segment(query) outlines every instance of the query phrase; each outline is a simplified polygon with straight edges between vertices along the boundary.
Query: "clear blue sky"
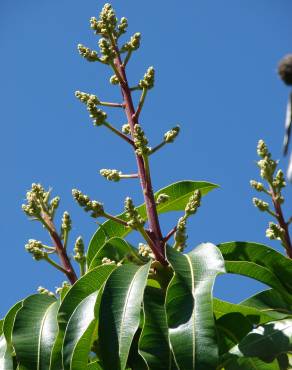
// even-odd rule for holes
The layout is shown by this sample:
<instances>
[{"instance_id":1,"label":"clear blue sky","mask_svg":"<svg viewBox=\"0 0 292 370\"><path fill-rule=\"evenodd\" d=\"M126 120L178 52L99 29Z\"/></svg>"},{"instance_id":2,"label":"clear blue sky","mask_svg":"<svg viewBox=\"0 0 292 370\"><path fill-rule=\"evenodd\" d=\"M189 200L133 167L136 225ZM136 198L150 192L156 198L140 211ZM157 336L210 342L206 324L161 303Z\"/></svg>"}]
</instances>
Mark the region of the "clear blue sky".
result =
<instances>
[{"instance_id":1,"label":"clear blue sky","mask_svg":"<svg viewBox=\"0 0 292 370\"><path fill-rule=\"evenodd\" d=\"M288 0L235 0L215 1L208 0L180 1L118 1L113 2L119 16L127 16L130 24L129 31L142 33L142 46L129 65L130 81L137 81L149 65L156 67L156 87L149 94L141 119L153 145L158 143L164 132L177 123L181 123L182 133L176 143L161 151L151 162L155 190L180 179L205 180L220 184L220 188L203 199L203 205L189 226L189 245L193 246L204 241L216 243L233 240L251 240L272 245L265 237L265 229L269 218L255 210L250 200L254 194L248 183L251 178L258 178L258 171L255 165L257 140L264 138L277 158L281 157L284 114L288 90L278 78L276 71L277 63L282 56L292 51L291 40L291 25L292 3ZM127 172L135 171L135 162L129 147L102 129L93 127L84 108L74 97L74 90L93 92L105 100L118 100L119 91L108 84L109 71L102 65L86 63L77 53L76 45L81 42L95 48L96 39L89 28L89 18L98 14L104 2L94 0L72 1L2 0L0 4L1 128L1 252L0 291L2 297L0 311L1 317L14 302L34 292L39 284L53 290L65 279L43 262L35 262L24 250L24 245L30 237L48 242L48 237L38 224L28 221L20 209L25 193L32 182L41 182L62 197L60 211L68 210L72 216L74 224L71 240L81 234L87 243L95 229L95 223L71 200L71 188L76 187L103 202L112 213L121 213L125 196L132 195L138 205L142 199L138 183L134 180L120 184L106 182L98 173L99 168L117 168ZM263 288L251 280L230 275L219 278L215 291L218 296L236 302ZM121 115L113 111L110 115L112 123L119 125L126 122ZM177 215L162 218L164 231L176 221ZM292 190L291 185L287 190L286 212L291 214Z\"/></svg>"}]
</instances>

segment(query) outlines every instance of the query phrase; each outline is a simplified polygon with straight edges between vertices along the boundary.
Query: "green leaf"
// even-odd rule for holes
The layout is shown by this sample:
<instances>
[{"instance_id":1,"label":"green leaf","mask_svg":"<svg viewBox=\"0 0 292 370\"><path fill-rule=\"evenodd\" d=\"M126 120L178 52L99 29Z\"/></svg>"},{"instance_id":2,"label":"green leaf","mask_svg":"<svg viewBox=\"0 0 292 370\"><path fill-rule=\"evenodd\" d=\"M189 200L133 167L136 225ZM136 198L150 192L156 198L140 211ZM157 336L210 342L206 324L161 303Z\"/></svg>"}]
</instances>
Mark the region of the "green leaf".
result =
<instances>
[{"instance_id":1,"label":"green leaf","mask_svg":"<svg viewBox=\"0 0 292 370\"><path fill-rule=\"evenodd\" d=\"M268 363L264 362L261 360L257 358L238 358L234 357L236 358L232 358L226 363L224 363L224 367L218 367L218 369L231 370L280 370L277 360L272 361L274 362Z\"/></svg>"},{"instance_id":2,"label":"green leaf","mask_svg":"<svg viewBox=\"0 0 292 370\"><path fill-rule=\"evenodd\" d=\"M146 362L149 369L154 370L176 369L173 359L169 344L167 320L164 304L165 297L162 290L147 286L145 291L143 304L144 312L144 323L139 342L139 352Z\"/></svg>"},{"instance_id":3,"label":"green leaf","mask_svg":"<svg viewBox=\"0 0 292 370\"><path fill-rule=\"evenodd\" d=\"M212 294L214 282L217 275L225 272L223 258L218 248L214 245L210 243L203 243L187 254L182 254L171 248L167 248L167 257L175 273L167 289L166 304L166 308L170 342L172 347L176 363L180 370L189 370L193 369L200 370L213 369L216 367L218 359L218 353L216 331L213 315L212 298Z\"/></svg>"},{"instance_id":4,"label":"green leaf","mask_svg":"<svg viewBox=\"0 0 292 370\"><path fill-rule=\"evenodd\" d=\"M286 353L292 349L292 319L286 319L268 323L255 328L242 339L239 344L232 348L229 353L238 357L257 357L263 361L270 362L282 353Z\"/></svg>"},{"instance_id":5,"label":"green leaf","mask_svg":"<svg viewBox=\"0 0 292 370\"><path fill-rule=\"evenodd\" d=\"M274 289L269 289L256 294L240 303L241 306L248 306L259 310L267 314L275 320L280 320L292 315L292 309L290 304L286 303L283 299L282 295Z\"/></svg>"},{"instance_id":6,"label":"green leaf","mask_svg":"<svg viewBox=\"0 0 292 370\"><path fill-rule=\"evenodd\" d=\"M288 301L292 302L292 297L289 293L292 293L292 261L276 251L262 244L251 242L229 242L218 245L219 248L225 260L225 264L227 272L243 275L257 280L277 290Z\"/></svg>"},{"instance_id":7,"label":"green leaf","mask_svg":"<svg viewBox=\"0 0 292 370\"><path fill-rule=\"evenodd\" d=\"M93 362L89 364L88 364L86 368L86 370L103 370L103 369L100 364L99 362Z\"/></svg>"},{"instance_id":8,"label":"green leaf","mask_svg":"<svg viewBox=\"0 0 292 370\"><path fill-rule=\"evenodd\" d=\"M213 300L213 308L216 319L218 319L224 315L231 313L239 313L245 317L252 324L261 324L266 322L273 321L276 317L268 310L264 310L253 307L248 304L248 302L245 306L244 302L241 304L236 304L228 302L215 298Z\"/></svg>"},{"instance_id":9,"label":"green leaf","mask_svg":"<svg viewBox=\"0 0 292 370\"><path fill-rule=\"evenodd\" d=\"M92 341L92 336L97 322L94 311L98 294L97 290L84 299L78 305L70 318L65 332L63 346L63 364L65 370L77 370L85 368L88 362L88 356L90 352Z\"/></svg>"},{"instance_id":10,"label":"green leaf","mask_svg":"<svg viewBox=\"0 0 292 370\"><path fill-rule=\"evenodd\" d=\"M31 370L48 369L50 364L50 359L51 351L57 332L57 317L56 315L59 303L55 298L47 295L40 294L36 294L25 299L22 306L17 313L15 319L12 336L12 341L16 352L17 360L20 362L21 368Z\"/></svg>"},{"instance_id":11,"label":"green leaf","mask_svg":"<svg viewBox=\"0 0 292 370\"><path fill-rule=\"evenodd\" d=\"M141 306L145 287L147 282L147 278L150 266L150 261L148 264L141 266L130 264L123 265L115 270L110 276L105 285L101 301L100 310L99 337L102 350L103 363L105 370L124 370L126 365L129 352L134 335L139 326Z\"/></svg>"},{"instance_id":12,"label":"green leaf","mask_svg":"<svg viewBox=\"0 0 292 370\"><path fill-rule=\"evenodd\" d=\"M157 209L159 214L171 211L176 211L183 210L189 198L195 190L199 189L203 195L216 188L218 188L218 185L202 181L190 181L187 180L174 183L162 189L155 193L155 200L161 193L169 195L168 201L159 205ZM103 246L107 239L114 237L119 237L123 238L131 232L132 230L111 220L108 220L101 225L95 233L90 241L87 253L87 258L88 266L90 266L92 260L99 250ZM143 218L146 218L146 212L145 205L143 204L136 208ZM125 213L121 213L118 217L125 220Z\"/></svg>"},{"instance_id":13,"label":"green leaf","mask_svg":"<svg viewBox=\"0 0 292 370\"><path fill-rule=\"evenodd\" d=\"M58 324L59 328L58 335L53 348L51 359L51 365L50 370L59 370L63 369L62 361L62 357L61 353L66 327L71 316L78 305L87 297L91 294L97 291L101 288L108 277L111 273L116 267L112 265L103 265L105 266L100 266L92 270L79 279L72 287L67 293L62 302L59 309L58 314Z\"/></svg>"},{"instance_id":14,"label":"green leaf","mask_svg":"<svg viewBox=\"0 0 292 370\"><path fill-rule=\"evenodd\" d=\"M90 270L95 267L102 264L102 260L105 256L113 261L118 262L124 259L124 263L135 261L142 265L142 260L137 251L137 249L130 245L128 242L121 238L117 237L113 237L106 241L102 248L98 251L91 262L89 268Z\"/></svg>"}]
</instances>

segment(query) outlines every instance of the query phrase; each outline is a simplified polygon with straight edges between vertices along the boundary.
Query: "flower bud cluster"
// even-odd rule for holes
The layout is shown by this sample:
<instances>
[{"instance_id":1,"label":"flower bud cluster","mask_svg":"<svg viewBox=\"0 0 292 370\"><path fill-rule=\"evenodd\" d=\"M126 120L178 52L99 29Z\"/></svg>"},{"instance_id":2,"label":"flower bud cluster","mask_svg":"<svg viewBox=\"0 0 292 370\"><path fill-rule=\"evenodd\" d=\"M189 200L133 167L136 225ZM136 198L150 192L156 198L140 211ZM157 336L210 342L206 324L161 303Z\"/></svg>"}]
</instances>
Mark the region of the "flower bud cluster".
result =
<instances>
[{"instance_id":1,"label":"flower bud cluster","mask_svg":"<svg viewBox=\"0 0 292 370\"><path fill-rule=\"evenodd\" d=\"M176 233L175 233L174 237L175 243L175 248L180 251L183 251L186 245L187 236L186 231L186 224L188 217L196 213L197 209L200 207L201 203L201 194L200 190L195 190L193 194L189 199L186 205L185 210L185 214L178 220Z\"/></svg>"},{"instance_id":2,"label":"flower bud cluster","mask_svg":"<svg viewBox=\"0 0 292 370\"><path fill-rule=\"evenodd\" d=\"M22 205L22 208L26 215L37 219L41 218L42 213L45 212L52 216L53 216L55 211L59 204L61 198L57 197L53 198L49 204L50 190L46 191L41 184L33 183L30 190L26 194L26 199L27 203Z\"/></svg>"},{"instance_id":3,"label":"flower bud cluster","mask_svg":"<svg viewBox=\"0 0 292 370\"><path fill-rule=\"evenodd\" d=\"M103 204L99 202L94 200L92 202L88 196L83 194L80 190L74 189L73 188L72 193L72 194L74 198L81 207L87 212L91 212L91 217L95 218L103 216L104 212Z\"/></svg>"},{"instance_id":4,"label":"flower bud cluster","mask_svg":"<svg viewBox=\"0 0 292 370\"><path fill-rule=\"evenodd\" d=\"M166 194L162 194L164 193L160 194L159 195L156 200L156 205L162 204L167 202L169 200L169 196Z\"/></svg>"},{"instance_id":5,"label":"flower bud cluster","mask_svg":"<svg viewBox=\"0 0 292 370\"><path fill-rule=\"evenodd\" d=\"M263 212L269 210L269 204L266 202L265 202L262 200L255 197L254 197L252 201L255 206L256 207L261 211Z\"/></svg>"},{"instance_id":6,"label":"flower bud cluster","mask_svg":"<svg viewBox=\"0 0 292 370\"><path fill-rule=\"evenodd\" d=\"M84 92L78 91L75 92L75 97L81 101L82 102L86 104L91 103L89 104L99 105L100 103L100 101L96 95L90 94Z\"/></svg>"},{"instance_id":7,"label":"flower bud cluster","mask_svg":"<svg viewBox=\"0 0 292 370\"><path fill-rule=\"evenodd\" d=\"M188 237L186 233L186 224L187 218L185 215L178 220L177 226L177 230L174 236L175 244L177 250L179 251L183 251L185 247L187 238Z\"/></svg>"},{"instance_id":8,"label":"flower bud cluster","mask_svg":"<svg viewBox=\"0 0 292 370\"><path fill-rule=\"evenodd\" d=\"M261 183L254 180L251 180L250 183L251 187L255 189L256 191L261 192L265 190L264 185Z\"/></svg>"},{"instance_id":9,"label":"flower bud cluster","mask_svg":"<svg viewBox=\"0 0 292 370\"><path fill-rule=\"evenodd\" d=\"M193 195L190 197L188 202L185 208L185 213L186 217L189 217L191 215L195 214L197 210L200 206L201 202L201 194L200 190L195 190Z\"/></svg>"},{"instance_id":10,"label":"flower bud cluster","mask_svg":"<svg viewBox=\"0 0 292 370\"><path fill-rule=\"evenodd\" d=\"M100 60L98 56L97 52L87 47L82 44L78 44L78 50L80 55L88 61L91 62L101 61Z\"/></svg>"},{"instance_id":11,"label":"flower bud cluster","mask_svg":"<svg viewBox=\"0 0 292 370\"><path fill-rule=\"evenodd\" d=\"M148 69L144 75L143 79L139 82L138 86L141 90L144 89L150 90L151 89L154 87L155 71L153 67L152 66L148 68Z\"/></svg>"},{"instance_id":12,"label":"flower bud cluster","mask_svg":"<svg viewBox=\"0 0 292 370\"><path fill-rule=\"evenodd\" d=\"M148 258L155 259L155 257L150 247L149 246L149 245L143 243L139 243L138 249L138 253L142 256Z\"/></svg>"},{"instance_id":13,"label":"flower bud cluster","mask_svg":"<svg viewBox=\"0 0 292 370\"><path fill-rule=\"evenodd\" d=\"M266 231L266 237L267 237L272 240L278 239L276 240L281 240L283 241L285 237L285 233L284 229L277 224L271 222L269 223L269 227Z\"/></svg>"},{"instance_id":14,"label":"flower bud cluster","mask_svg":"<svg viewBox=\"0 0 292 370\"><path fill-rule=\"evenodd\" d=\"M108 180L111 181L118 182L120 180L122 173L118 171L115 169L101 169L100 172L100 174Z\"/></svg>"},{"instance_id":15,"label":"flower bud cluster","mask_svg":"<svg viewBox=\"0 0 292 370\"><path fill-rule=\"evenodd\" d=\"M180 131L180 127L179 126L175 126L177 127L174 127L170 130L165 133L164 136L164 141L167 143L172 143L178 135Z\"/></svg>"},{"instance_id":16,"label":"flower bud cluster","mask_svg":"<svg viewBox=\"0 0 292 370\"><path fill-rule=\"evenodd\" d=\"M142 155L147 154L150 152L150 148L147 146L148 142L148 141L145 134L143 130L139 124L135 124L134 129L134 143L136 147L136 153L140 156L144 156Z\"/></svg>"},{"instance_id":17,"label":"flower bud cluster","mask_svg":"<svg viewBox=\"0 0 292 370\"><path fill-rule=\"evenodd\" d=\"M116 29L117 23L118 21L116 16L114 10L111 5L111 4L106 3L103 7L100 13L98 21L95 17L90 18L90 23L91 29L95 30L95 34L100 35L104 37L109 37L109 34L114 34L116 33ZM123 32L126 29L125 20L121 21L121 22L120 26Z\"/></svg>"},{"instance_id":18,"label":"flower bud cluster","mask_svg":"<svg viewBox=\"0 0 292 370\"><path fill-rule=\"evenodd\" d=\"M73 257L76 262L80 264L85 263L86 259L84 252L85 250L84 244L83 240L81 236L79 236L76 240L74 248L74 253L75 253Z\"/></svg>"},{"instance_id":19,"label":"flower bud cluster","mask_svg":"<svg viewBox=\"0 0 292 370\"><path fill-rule=\"evenodd\" d=\"M136 209L131 198L129 197L128 196L125 200L125 209L127 221L127 225L133 229L137 230L138 229L144 226L145 222L140 215Z\"/></svg>"},{"instance_id":20,"label":"flower bud cluster","mask_svg":"<svg viewBox=\"0 0 292 370\"><path fill-rule=\"evenodd\" d=\"M55 297L54 293L45 288L41 286L37 288L37 290L39 294L42 294L47 295L53 297Z\"/></svg>"},{"instance_id":21,"label":"flower bud cluster","mask_svg":"<svg viewBox=\"0 0 292 370\"><path fill-rule=\"evenodd\" d=\"M62 234L64 231L69 232L71 230L72 224L71 218L68 212L66 210L63 214L62 221L61 230L62 228Z\"/></svg>"},{"instance_id":22,"label":"flower bud cluster","mask_svg":"<svg viewBox=\"0 0 292 370\"><path fill-rule=\"evenodd\" d=\"M104 38L101 38L98 43L102 56L100 59L100 61L106 64L108 64L113 61L116 56L116 52L115 51L108 41Z\"/></svg>"},{"instance_id":23,"label":"flower bud cluster","mask_svg":"<svg viewBox=\"0 0 292 370\"><path fill-rule=\"evenodd\" d=\"M132 51L136 50L140 47L141 35L140 33L135 33L128 42L123 45L120 50L122 52Z\"/></svg>"},{"instance_id":24,"label":"flower bud cluster","mask_svg":"<svg viewBox=\"0 0 292 370\"><path fill-rule=\"evenodd\" d=\"M30 253L32 254L34 259L37 261L46 258L47 254L43 249L44 249L44 245L39 241L32 239L31 238L25 246L25 249Z\"/></svg>"}]
</instances>

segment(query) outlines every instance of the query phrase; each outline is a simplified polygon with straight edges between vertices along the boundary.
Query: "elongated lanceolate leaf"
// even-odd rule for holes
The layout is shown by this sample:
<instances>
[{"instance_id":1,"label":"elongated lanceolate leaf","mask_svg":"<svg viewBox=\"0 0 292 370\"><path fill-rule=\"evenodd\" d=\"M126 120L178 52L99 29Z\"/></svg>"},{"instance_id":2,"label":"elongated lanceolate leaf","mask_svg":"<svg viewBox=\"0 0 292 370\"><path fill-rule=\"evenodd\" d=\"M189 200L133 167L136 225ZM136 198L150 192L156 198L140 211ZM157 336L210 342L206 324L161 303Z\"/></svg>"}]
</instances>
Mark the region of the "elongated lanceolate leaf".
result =
<instances>
[{"instance_id":1,"label":"elongated lanceolate leaf","mask_svg":"<svg viewBox=\"0 0 292 370\"><path fill-rule=\"evenodd\" d=\"M152 288L147 286L145 292L143 304L144 314L144 323L139 342L139 352L147 364L149 369L156 370L162 370L177 369L173 359L173 356L169 344L167 321L164 303L165 297L161 289Z\"/></svg>"},{"instance_id":2,"label":"elongated lanceolate leaf","mask_svg":"<svg viewBox=\"0 0 292 370\"><path fill-rule=\"evenodd\" d=\"M94 328L97 322L94 312L96 302L98 294L98 291L92 293L81 301L72 314L67 325L64 337L63 348L63 365L65 370L77 370L85 368L88 362L88 353L89 355L92 341L91 337L94 331ZM87 333L86 341L80 339Z\"/></svg>"},{"instance_id":3,"label":"elongated lanceolate leaf","mask_svg":"<svg viewBox=\"0 0 292 370\"><path fill-rule=\"evenodd\" d=\"M51 357L51 363L50 370L63 370L62 357L62 347L64 338L64 334L69 320L77 306L87 297L93 293L99 291L108 277L116 267L112 265L104 265L96 268L86 274L77 281L68 292L61 304L58 313L58 327L59 325L58 335L54 345Z\"/></svg>"},{"instance_id":4,"label":"elongated lanceolate leaf","mask_svg":"<svg viewBox=\"0 0 292 370\"><path fill-rule=\"evenodd\" d=\"M0 337L0 369L3 370L14 370L13 363L13 358L11 352L8 347L7 344L4 334L3 333Z\"/></svg>"},{"instance_id":5,"label":"elongated lanceolate leaf","mask_svg":"<svg viewBox=\"0 0 292 370\"><path fill-rule=\"evenodd\" d=\"M20 369L36 370L45 369L49 369L51 350L57 334L57 317L58 301L53 297L41 294L36 294L25 299L22 306L16 315L12 336L12 341L15 349L17 360L20 364Z\"/></svg>"},{"instance_id":6,"label":"elongated lanceolate leaf","mask_svg":"<svg viewBox=\"0 0 292 370\"><path fill-rule=\"evenodd\" d=\"M218 351L215 325L213 316L212 295L214 282L217 275L225 272L223 258L218 248L214 245L210 243L205 243L200 245L188 254L182 254L171 248L167 248L167 257L175 273L175 274L167 290L166 305L167 318L169 330L169 336L175 359L177 365L180 370L204 370L216 368L218 357Z\"/></svg>"},{"instance_id":7,"label":"elongated lanceolate leaf","mask_svg":"<svg viewBox=\"0 0 292 370\"><path fill-rule=\"evenodd\" d=\"M264 291L263 291L256 294L241 302L239 306L244 307L249 306L247 307L255 308L259 310L265 314L269 315L272 319L271 321L283 319L292 315L292 309L291 304L287 303L282 297L280 293L273 289L269 289Z\"/></svg>"},{"instance_id":8,"label":"elongated lanceolate leaf","mask_svg":"<svg viewBox=\"0 0 292 370\"><path fill-rule=\"evenodd\" d=\"M247 303L248 304L236 304L228 302L215 298L213 300L213 306L214 312L216 319L218 319L223 316L230 313L238 313L242 315L252 324L261 324L269 321L273 321L275 318L274 314L268 310L261 309L251 306Z\"/></svg>"},{"instance_id":9,"label":"elongated lanceolate leaf","mask_svg":"<svg viewBox=\"0 0 292 370\"><path fill-rule=\"evenodd\" d=\"M116 269L110 276L106 283L101 300L99 320L99 336L102 352L103 368L106 370L125 370L129 352L134 335L139 325L141 305L146 284L150 263L142 266L138 266L133 264L126 264Z\"/></svg>"},{"instance_id":10,"label":"elongated lanceolate leaf","mask_svg":"<svg viewBox=\"0 0 292 370\"><path fill-rule=\"evenodd\" d=\"M190 181L187 180L174 183L162 189L155 193L155 200L162 193L168 195L169 197L168 201L159 205L157 209L159 214L171 211L176 211L183 210L189 198L195 190L199 189L203 195L207 194L210 191L218 187L218 185L202 181ZM88 247L87 256L88 266L90 266L92 260L98 251L104 244L107 239L114 237L119 237L123 238L133 230L129 229L111 220L109 220L101 225L93 236ZM136 208L144 219L146 216L146 212L145 205L143 204ZM125 220L125 212L117 217Z\"/></svg>"},{"instance_id":11,"label":"elongated lanceolate leaf","mask_svg":"<svg viewBox=\"0 0 292 370\"><path fill-rule=\"evenodd\" d=\"M292 303L292 261L276 251L262 244L251 242L229 242L218 245L219 248L224 258L227 272L244 275L257 280L277 290L287 301Z\"/></svg>"}]
</instances>

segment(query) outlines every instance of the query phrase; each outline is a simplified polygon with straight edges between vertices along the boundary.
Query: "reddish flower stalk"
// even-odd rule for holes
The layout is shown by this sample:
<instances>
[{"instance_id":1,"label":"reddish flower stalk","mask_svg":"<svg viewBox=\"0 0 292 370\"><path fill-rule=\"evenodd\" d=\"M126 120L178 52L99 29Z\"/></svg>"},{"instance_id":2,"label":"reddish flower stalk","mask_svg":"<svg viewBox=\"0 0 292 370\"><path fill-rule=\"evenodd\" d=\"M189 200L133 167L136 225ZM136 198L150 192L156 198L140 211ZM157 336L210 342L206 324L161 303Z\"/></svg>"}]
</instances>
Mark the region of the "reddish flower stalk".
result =
<instances>
[{"instance_id":1,"label":"reddish flower stalk","mask_svg":"<svg viewBox=\"0 0 292 370\"><path fill-rule=\"evenodd\" d=\"M156 205L153 192L150 173L146 169L143 157L136 154L136 159L138 168L138 172L146 206L147 215L150 229L148 234L152 242L151 248L157 260L164 265L168 264L165 257L165 251L163 238L159 222ZM134 106L130 89L128 83L125 68L122 62L116 45L114 44L117 54L117 56L114 61L116 67L123 80L120 84L124 102L124 107L128 122L130 127L132 140L134 140L134 127L138 122L137 115Z\"/></svg>"}]
</instances>

